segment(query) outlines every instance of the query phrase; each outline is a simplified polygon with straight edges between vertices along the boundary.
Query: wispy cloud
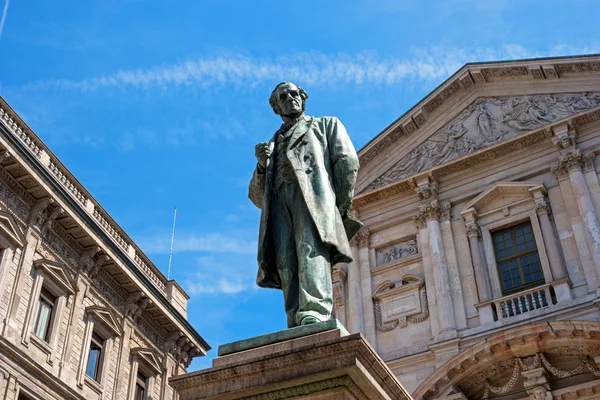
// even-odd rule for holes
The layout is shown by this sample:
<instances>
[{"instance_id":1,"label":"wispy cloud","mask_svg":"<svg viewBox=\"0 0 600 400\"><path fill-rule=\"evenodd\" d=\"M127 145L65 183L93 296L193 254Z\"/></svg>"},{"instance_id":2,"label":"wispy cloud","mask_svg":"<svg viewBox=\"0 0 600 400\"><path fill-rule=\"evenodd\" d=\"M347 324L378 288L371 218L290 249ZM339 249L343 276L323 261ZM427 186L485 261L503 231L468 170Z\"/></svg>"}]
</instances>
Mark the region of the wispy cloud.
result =
<instances>
[{"instance_id":1,"label":"wispy cloud","mask_svg":"<svg viewBox=\"0 0 600 400\"><path fill-rule=\"evenodd\" d=\"M0 38L1 40L3 30L7 16L8 10L10 4L10 0L5 0L4 8L3 9L2 16L0 20Z\"/></svg>"},{"instance_id":2,"label":"wispy cloud","mask_svg":"<svg viewBox=\"0 0 600 400\"><path fill-rule=\"evenodd\" d=\"M213 233L202 235L192 234L176 234L173 251L177 253L184 252L203 252L218 253L241 254L255 254L257 249L257 241L249 238L257 236L254 230L252 233L248 232L234 232L226 234L218 233ZM152 237L136 241L147 254L168 254L170 246L170 235L166 236Z\"/></svg>"},{"instance_id":3,"label":"wispy cloud","mask_svg":"<svg viewBox=\"0 0 600 400\"><path fill-rule=\"evenodd\" d=\"M495 48L464 48L441 46L411 49L411 57L405 59L380 57L377 53L366 52L354 55L342 54L327 54L315 52L295 53L273 58L263 58L234 54L203 58L170 65L154 66L146 69L122 70L111 74L80 80L59 79L32 83L27 86L33 88L55 87L68 90L93 91L109 88L130 88L145 89L196 86L204 87L230 85L254 85L275 80L290 79L312 86L339 83L351 83L359 85L378 85L382 86L395 84L407 79L413 79L430 81L442 79L454 72L467 62L499 60L592 53L598 51L598 47L577 47L562 45L551 47L546 51L533 51L517 44L508 44Z\"/></svg>"},{"instance_id":4,"label":"wispy cloud","mask_svg":"<svg viewBox=\"0 0 600 400\"><path fill-rule=\"evenodd\" d=\"M244 264L232 263L231 264L218 261L212 257L202 257L197 260L197 265L193 274L190 278L184 280L184 285L185 289L190 295L207 294L222 294L233 295L244 291L256 289L254 283L255 269L249 268Z\"/></svg>"}]
</instances>

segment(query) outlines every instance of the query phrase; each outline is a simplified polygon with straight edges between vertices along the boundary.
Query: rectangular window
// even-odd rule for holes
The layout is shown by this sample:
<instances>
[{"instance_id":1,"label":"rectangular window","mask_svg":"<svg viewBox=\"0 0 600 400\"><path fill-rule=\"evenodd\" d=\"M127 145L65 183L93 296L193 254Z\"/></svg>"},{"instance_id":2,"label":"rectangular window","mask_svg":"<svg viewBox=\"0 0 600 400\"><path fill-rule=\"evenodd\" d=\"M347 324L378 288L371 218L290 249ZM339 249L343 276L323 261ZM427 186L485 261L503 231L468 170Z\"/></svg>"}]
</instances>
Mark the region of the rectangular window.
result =
<instances>
[{"instance_id":1,"label":"rectangular window","mask_svg":"<svg viewBox=\"0 0 600 400\"><path fill-rule=\"evenodd\" d=\"M502 288L502 294L507 295L540 285L545 282L541 265L532 229L530 222L492 233L492 237Z\"/></svg>"},{"instance_id":2,"label":"rectangular window","mask_svg":"<svg viewBox=\"0 0 600 400\"><path fill-rule=\"evenodd\" d=\"M99 381L100 376L99 375L102 359L102 353L104 341L96 332L93 331L88 354L88 359L86 371L87 376L97 381Z\"/></svg>"},{"instance_id":3,"label":"rectangular window","mask_svg":"<svg viewBox=\"0 0 600 400\"><path fill-rule=\"evenodd\" d=\"M56 297L49 292L46 288L42 287L36 308L34 318L34 323L31 331L37 336L45 341L49 341L51 322L56 301Z\"/></svg>"},{"instance_id":4,"label":"rectangular window","mask_svg":"<svg viewBox=\"0 0 600 400\"><path fill-rule=\"evenodd\" d=\"M146 397L146 393L147 379L142 373L138 372L136 382L134 399L137 400L145 400Z\"/></svg>"}]
</instances>

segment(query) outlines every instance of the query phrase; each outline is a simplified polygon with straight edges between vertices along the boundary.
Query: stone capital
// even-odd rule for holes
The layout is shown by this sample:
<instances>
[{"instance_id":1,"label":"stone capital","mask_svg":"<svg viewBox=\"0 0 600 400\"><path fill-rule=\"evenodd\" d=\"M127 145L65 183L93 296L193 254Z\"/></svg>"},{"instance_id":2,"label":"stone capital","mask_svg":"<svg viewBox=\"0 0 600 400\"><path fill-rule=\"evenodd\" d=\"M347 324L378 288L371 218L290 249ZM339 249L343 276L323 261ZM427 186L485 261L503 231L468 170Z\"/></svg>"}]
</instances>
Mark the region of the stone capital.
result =
<instances>
[{"instance_id":1,"label":"stone capital","mask_svg":"<svg viewBox=\"0 0 600 400\"><path fill-rule=\"evenodd\" d=\"M550 214L550 206L548 202L547 202L545 198L539 198L535 200L535 210L537 215L539 216L543 214Z\"/></svg>"},{"instance_id":2,"label":"stone capital","mask_svg":"<svg viewBox=\"0 0 600 400\"><path fill-rule=\"evenodd\" d=\"M469 238L479 238L481 235L481 231L479 225L474 221L470 221L465 223L466 229L466 233Z\"/></svg>"},{"instance_id":3,"label":"stone capital","mask_svg":"<svg viewBox=\"0 0 600 400\"><path fill-rule=\"evenodd\" d=\"M584 154L582 158L582 163L583 171L586 172L595 171L595 153L593 152L589 152L585 154Z\"/></svg>"},{"instance_id":4,"label":"stone capital","mask_svg":"<svg viewBox=\"0 0 600 400\"><path fill-rule=\"evenodd\" d=\"M448 201L440 205L436 199L427 204L422 204L419 208L419 213L413 216L413 220L418 224L419 228L425 227L427 223L431 220L450 220L450 215L451 205Z\"/></svg>"},{"instance_id":5,"label":"stone capital","mask_svg":"<svg viewBox=\"0 0 600 400\"><path fill-rule=\"evenodd\" d=\"M553 164L551 167L552 172L554 172L559 180L565 179L571 172L579 170L580 172L583 168L584 164L584 157L579 149L573 151L560 156L557 163Z\"/></svg>"},{"instance_id":6,"label":"stone capital","mask_svg":"<svg viewBox=\"0 0 600 400\"><path fill-rule=\"evenodd\" d=\"M350 244L353 246L360 247L358 248L367 247L369 243L369 241L370 233L368 229L364 229L366 230L362 230L355 234L355 236L351 239Z\"/></svg>"}]
</instances>

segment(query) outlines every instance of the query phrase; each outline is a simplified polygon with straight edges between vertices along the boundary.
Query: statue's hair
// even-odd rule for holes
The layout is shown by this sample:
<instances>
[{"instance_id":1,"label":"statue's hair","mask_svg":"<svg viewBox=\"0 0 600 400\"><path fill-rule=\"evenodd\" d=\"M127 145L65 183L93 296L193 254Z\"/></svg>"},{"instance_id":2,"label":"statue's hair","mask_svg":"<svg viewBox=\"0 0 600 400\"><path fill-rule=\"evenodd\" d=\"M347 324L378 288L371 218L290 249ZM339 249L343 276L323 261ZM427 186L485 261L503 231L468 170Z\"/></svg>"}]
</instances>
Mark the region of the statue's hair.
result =
<instances>
[{"instance_id":1,"label":"statue's hair","mask_svg":"<svg viewBox=\"0 0 600 400\"><path fill-rule=\"evenodd\" d=\"M306 100L308 99L308 95L306 91L304 91L301 87L296 85L291 82L280 82L273 90L269 98L269 103L273 110L275 114L279 115L279 112L277 108L277 100L275 96L275 93L277 89L281 86L286 84L290 84L296 86L298 89L300 96L302 100L302 110L304 111L306 107Z\"/></svg>"}]
</instances>

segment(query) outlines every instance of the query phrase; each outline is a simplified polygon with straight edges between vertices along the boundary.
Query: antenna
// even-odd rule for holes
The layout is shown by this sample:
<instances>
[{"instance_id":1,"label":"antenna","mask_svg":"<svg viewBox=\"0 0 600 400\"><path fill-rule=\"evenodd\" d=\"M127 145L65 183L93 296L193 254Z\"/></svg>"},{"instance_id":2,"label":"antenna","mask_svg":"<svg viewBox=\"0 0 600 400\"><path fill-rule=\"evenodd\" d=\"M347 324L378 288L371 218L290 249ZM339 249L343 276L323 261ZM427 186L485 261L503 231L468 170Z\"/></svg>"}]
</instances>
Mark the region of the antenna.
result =
<instances>
[{"instance_id":1,"label":"antenna","mask_svg":"<svg viewBox=\"0 0 600 400\"><path fill-rule=\"evenodd\" d=\"M172 232L170 248L169 257L168 268L167 277L168 281L170 278L170 274L172 258L174 239L175 227L177 215L177 207L175 207L174 210L174 215Z\"/></svg>"}]
</instances>

